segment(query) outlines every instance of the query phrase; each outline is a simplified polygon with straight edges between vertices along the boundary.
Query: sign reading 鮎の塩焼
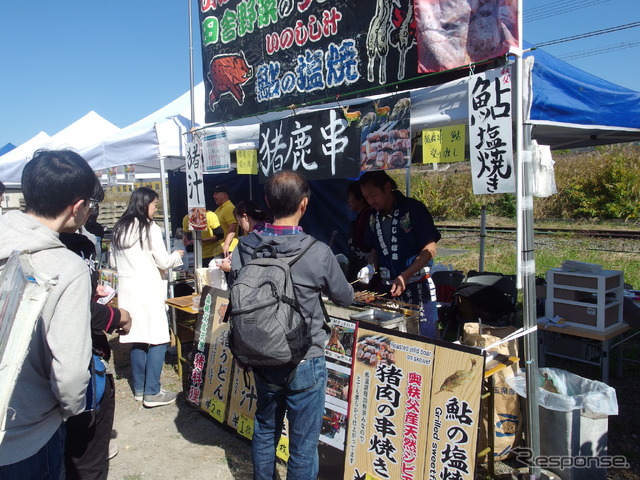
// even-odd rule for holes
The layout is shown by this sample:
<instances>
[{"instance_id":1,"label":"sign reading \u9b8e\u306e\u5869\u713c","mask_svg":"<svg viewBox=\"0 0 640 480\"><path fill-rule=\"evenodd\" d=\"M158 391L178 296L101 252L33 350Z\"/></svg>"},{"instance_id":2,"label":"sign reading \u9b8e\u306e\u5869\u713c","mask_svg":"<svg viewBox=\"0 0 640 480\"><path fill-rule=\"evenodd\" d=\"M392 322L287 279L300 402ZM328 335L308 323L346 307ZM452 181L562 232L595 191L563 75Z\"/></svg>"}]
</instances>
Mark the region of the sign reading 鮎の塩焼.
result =
<instances>
[{"instance_id":1,"label":"sign reading \u9b8e\u306e\u5869\u713c","mask_svg":"<svg viewBox=\"0 0 640 480\"><path fill-rule=\"evenodd\" d=\"M515 193L515 175L512 142L512 96L511 73L509 68L493 69L470 78L468 89L469 115L469 141L473 188L475 194Z\"/></svg>"},{"instance_id":2,"label":"sign reading \u9b8e\u306e\u5869\u713c","mask_svg":"<svg viewBox=\"0 0 640 480\"><path fill-rule=\"evenodd\" d=\"M454 478L472 480L474 476L476 442L484 361L480 351L464 347L451 348L438 346L389 331L358 328L354 362L351 374L351 388L349 402L349 426L346 441L344 480L354 480L367 478L419 480L429 478Z\"/></svg>"}]
</instances>

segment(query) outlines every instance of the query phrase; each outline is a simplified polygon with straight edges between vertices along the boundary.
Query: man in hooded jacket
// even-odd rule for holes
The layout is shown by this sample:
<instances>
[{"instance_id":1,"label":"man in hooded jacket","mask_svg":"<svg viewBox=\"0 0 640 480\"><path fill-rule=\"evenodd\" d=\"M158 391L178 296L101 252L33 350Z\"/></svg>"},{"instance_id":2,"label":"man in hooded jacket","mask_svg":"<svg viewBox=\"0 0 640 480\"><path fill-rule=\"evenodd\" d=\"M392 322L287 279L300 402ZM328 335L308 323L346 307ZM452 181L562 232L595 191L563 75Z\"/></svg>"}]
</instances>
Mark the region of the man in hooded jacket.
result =
<instances>
[{"instance_id":1,"label":"man in hooded jacket","mask_svg":"<svg viewBox=\"0 0 640 480\"><path fill-rule=\"evenodd\" d=\"M283 427L285 408L287 412L290 456L287 469L287 479L317 479L319 467L317 450L324 408L327 377L324 348L329 335L321 297L322 292L338 306L349 306L353 299L353 291L330 248L322 242L317 242L290 268L294 289L302 315L310 327L312 345L292 376L292 367L253 369L258 395L252 444L254 479L274 479L276 448ZM314 240L311 236L303 232L298 223L306 211L310 193L309 186L304 178L292 171L282 171L270 177L265 188L265 199L274 216L273 224L267 223L261 233L252 232L241 240L232 258L231 282L259 245L268 244L274 246L278 257L295 257Z\"/></svg>"},{"instance_id":2,"label":"man in hooded jacket","mask_svg":"<svg viewBox=\"0 0 640 480\"><path fill-rule=\"evenodd\" d=\"M0 269L13 251L29 252L33 266L44 277L54 279L29 344L27 353L10 398L5 434L0 445L0 479L64 479L65 474L63 458L65 432L63 422L71 416L81 413L85 408L91 354L90 307L91 280L86 264L79 256L68 250L59 239L59 232L66 228L79 228L88 216L95 184L95 174L83 158L71 151L53 151L39 150L24 168L21 181L25 204L25 212L11 211L0 217Z\"/></svg>"}]
</instances>

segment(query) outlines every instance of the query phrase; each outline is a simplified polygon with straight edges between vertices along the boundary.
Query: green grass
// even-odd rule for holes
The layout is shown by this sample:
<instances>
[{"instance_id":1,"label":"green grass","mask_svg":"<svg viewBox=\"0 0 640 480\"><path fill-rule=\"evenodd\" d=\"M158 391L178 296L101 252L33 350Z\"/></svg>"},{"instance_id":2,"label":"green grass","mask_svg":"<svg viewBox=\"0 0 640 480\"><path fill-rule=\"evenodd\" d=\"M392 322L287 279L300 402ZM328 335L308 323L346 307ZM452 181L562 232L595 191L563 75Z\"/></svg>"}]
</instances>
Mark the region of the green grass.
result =
<instances>
[{"instance_id":1,"label":"green grass","mask_svg":"<svg viewBox=\"0 0 640 480\"><path fill-rule=\"evenodd\" d=\"M607 269L624 271L625 283L640 289L640 241L612 239L578 238L570 236L555 236L539 235L534 238L534 256L536 267L536 276L544 277L547 270L560 266L564 260L571 260L598 264ZM486 241L483 270L515 275L517 255L515 243L515 235L505 234L489 235ZM439 256L435 259L445 264L451 264L453 268L465 272L479 269L479 252L480 238L476 235L470 236L454 233L445 235L438 245L441 248L466 249L466 253L445 257Z\"/></svg>"}]
</instances>

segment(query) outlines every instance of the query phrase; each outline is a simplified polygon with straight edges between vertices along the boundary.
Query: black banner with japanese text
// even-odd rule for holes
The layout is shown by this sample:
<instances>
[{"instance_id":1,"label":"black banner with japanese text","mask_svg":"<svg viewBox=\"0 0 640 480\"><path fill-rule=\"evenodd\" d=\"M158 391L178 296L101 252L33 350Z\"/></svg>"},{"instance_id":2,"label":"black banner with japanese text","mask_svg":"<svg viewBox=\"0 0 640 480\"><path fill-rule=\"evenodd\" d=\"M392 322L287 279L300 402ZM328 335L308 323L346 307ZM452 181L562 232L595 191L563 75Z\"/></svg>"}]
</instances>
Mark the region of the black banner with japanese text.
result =
<instances>
[{"instance_id":1,"label":"black banner with japanese text","mask_svg":"<svg viewBox=\"0 0 640 480\"><path fill-rule=\"evenodd\" d=\"M321 0L200 0L200 18L204 76L206 92L206 123L226 121L286 107L292 104L301 105L373 88L381 92L393 88L395 84L418 76L413 0L342 0L329 2ZM405 83L403 89L411 88Z\"/></svg>"},{"instance_id":2,"label":"black banner with japanese text","mask_svg":"<svg viewBox=\"0 0 640 480\"><path fill-rule=\"evenodd\" d=\"M282 170L291 170L300 172L308 179L350 178L358 176L360 171L360 131L354 126L350 127L342 112L336 109L307 114L291 116L277 121L260 124L260 146L258 154L260 182L264 182L272 174Z\"/></svg>"}]
</instances>

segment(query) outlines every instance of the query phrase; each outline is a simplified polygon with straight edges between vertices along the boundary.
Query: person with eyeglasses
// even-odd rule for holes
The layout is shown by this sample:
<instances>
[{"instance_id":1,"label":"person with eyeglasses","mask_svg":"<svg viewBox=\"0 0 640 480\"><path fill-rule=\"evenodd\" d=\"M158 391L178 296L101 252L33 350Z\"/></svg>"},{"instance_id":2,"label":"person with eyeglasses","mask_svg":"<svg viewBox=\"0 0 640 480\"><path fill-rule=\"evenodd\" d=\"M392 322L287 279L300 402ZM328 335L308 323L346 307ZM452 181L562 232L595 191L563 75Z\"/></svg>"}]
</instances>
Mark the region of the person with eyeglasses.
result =
<instances>
[{"instance_id":1,"label":"person with eyeglasses","mask_svg":"<svg viewBox=\"0 0 640 480\"><path fill-rule=\"evenodd\" d=\"M27 352L14 385L2 385L2 389L13 387L8 407L4 435L0 443L0 479L53 478L65 478L64 457L65 422L69 417L84 412L92 348L90 321L91 278L86 263L59 240L59 233L67 229L77 230L86 219L95 186L95 174L86 161L77 153L66 150L37 150L23 169L21 183L25 204L24 211L12 210L0 217L0 271L13 251L28 251L34 268L45 278L56 278L57 282L49 284L48 295L31 336Z\"/></svg>"}]
</instances>

